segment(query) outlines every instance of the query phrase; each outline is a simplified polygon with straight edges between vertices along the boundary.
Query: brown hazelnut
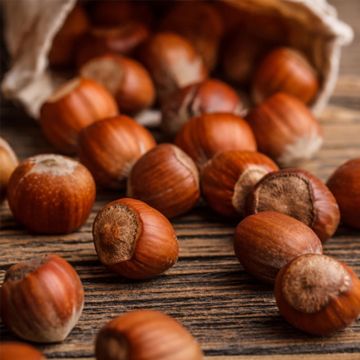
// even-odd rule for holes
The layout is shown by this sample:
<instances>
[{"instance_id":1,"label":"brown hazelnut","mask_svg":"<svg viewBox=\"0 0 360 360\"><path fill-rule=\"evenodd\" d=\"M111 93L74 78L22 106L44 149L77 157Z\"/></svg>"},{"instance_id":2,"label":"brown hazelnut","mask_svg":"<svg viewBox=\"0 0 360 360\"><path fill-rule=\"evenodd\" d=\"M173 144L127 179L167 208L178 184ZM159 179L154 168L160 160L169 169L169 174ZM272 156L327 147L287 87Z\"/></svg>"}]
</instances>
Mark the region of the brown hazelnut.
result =
<instances>
[{"instance_id":1,"label":"brown hazelnut","mask_svg":"<svg viewBox=\"0 0 360 360\"><path fill-rule=\"evenodd\" d=\"M73 54L79 40L89 27L89 22L86 14L81 5L77 4L68 15L64 23L53 39L52 45L48 57L50 65L59 67L72 65L74 58Z\"/></svg>"},{"instance_id":2,"label":"brown hazelnut","mask_svg":"<svg viewBox=\"0 0 360 360\"><path fill-rule=\"evenodd\" d=\"M238 116L227 113L215 113L211 114L204 114L200 116L191 118L182 128L178 133L175 140L175 144L188 154L192 158L200 169L205 163L215 155L220 152L231 150L243 150L256 151L257 148L255 138L251 129L244 119Z\"/></svg>"},{"instance_id":3,"label":"brown hazelnut","mask_svg":"<svg viewBox=\"0 0 360 360\"><path fill-rule=\"evenodd\" d=\"M268 211L249 216L240 222L236 228L234 247L236 255L246 271L259 279L270 283L274 282L278 271L285 265L295 258L303 254L312 253L322 254L322 248L321 242L314 232L302 222L281 213Z\"/></svg>"},{"instance_id":4,"label":"brown hazelnut","mask_svg":"<svg viewBox=\"0 0 360 360\"><path fill-rule=\"evenodd\" d=\"M90 213L95 199L95 186L93 178L87 169L75 160L55 154L43 154L26 159L14 171L9 181L8 188L8 202L11 210L16 220L27 228L30 232L55 234L72 232L84 224Z\"/></svg>"},{"instance_id":5,"label":"brown hazelnut","mask_svg":"<svg viewBox=\"0 0 360 360\"><path fill-rule=\"evenodd\" d=\"M358 318L360 314L360 281L352 269L340 262L330 257L316 254L309 254L300 256L284 267L276 277L275 293L276 301L281 315L291 324L295 327L310 334L324 336L345 328Z\"/></svg>"},{"instance_id":6,"label":"brown hazelnut","mask_svg":"<svg viewBox=\"0 0 360 360\"><path fill-rule=\"evenodd\" d=\"M360 158L356 158L348 161L342 165L332 174L327 183L327 185L335 197L340 209L341 219L345 224L355 228L360 229Z\"/></svg>"},{"instance_id":7,"label":"brown hazelnut","mask_svg":"<svg viewBox=\"0 0 360 360\"><path fill-rule=\"evenodd\" d=\"M213 70L216 65L219 47L221 38L224 31L222 19L215 7L211 4L200 1L196 2L188 2L177 2L165 16L160 27L163 31L169 31L177 33L189 40L196 50L201 56L205 65L209 71Z\"/></svg>"},{"instance_id":8,"label":"brown hazelnut","mask_svg":"<svg viewBox=\"0 0 360 360\"><path fill-rule=\"evenodd\" d=\"M76 56L76 63L79 68L90 60L96 57L109 54L128 55L133 54L138 47L149 37L149 30L145 24L137 21L129 21L120 25L111 27L97 27L93 28L85 35L81 39L77 47Z\"/></svg>"},{"instance_id":9,"label":"brown hazelnut","mask_svg":"<svg viewBox=\"0 0 360 360\"><path fill-rule=\"evenodd\" d=\"M290 95L283 93L277 93L267 99L260 105L253 109L247 116L247 120L253 131L260 151L266 154L282 166L289 166L310 158L318 151L322 144L322 131L319 124L310 111L301 101Z\"/></svg>"},{"instance_id":10,"label":"brown hazelnut","mask_svg":"<svg viewBox=\"0 0 360 360\"><path fill-rule=\"evenodd\" d=\"M114 116L118 114L117 104L112 96L103 86L92 80L83 78L77 78L68 82L57 90L42 106L40 112L40 122L43 132L52 145L58 150L67 154L71 154L76 152L78 134L80 130L94 122L105 118Z\"/></svg>"},{"instance_id":11,"label":"brown hazelnut","mask_svg":"<svg viewBox=\"0 0 360 360\"><path fill-rule=\"evenodd\" d=\"M245 112L245 105L238 95L235 90L225 83L219 80L213 79L209 79L199 83L189 85L174 92L162 103L162 128L167 135L174 136L190 118L207 113L214 113L223 112L232 113L236 115L243 115Z\"/></svg>"},{"instance_id":12,"label":"brown hazelnut","mask_svg":"<svg viewBox=\"0 0 360 360\"><path fill-rule=\"evenodd\" d=\"M206 163L202 171L201 178L201 185L203 194L210 207L220 214L226 216L237 217L245 215L245 201L248 194L259 180L268 173L274 171L278 170L277 165L268 157L258 152L242 151L226 151L216 155Z\"/></svg>"},{"instance_id":13,"label":"brown hazelnut","mask_svg":"<svg viewBox=\"0 0 360 360\"><path fill-rule=\"evenodd\" d=\"M203 360L203 355L200 346L188 331L176 320L160 312L151 310L138 310L127 313L112 320L101 329L96 340L96 347L95 351L97 360L122 359L143 360Z\"/></svg>"},{"instance_id":14,"label":"brown hazelnut","mask_svg":"<svg viewBox=\"0 0 360 360\"><path fill-rule=\"evenodd\" d=\"M105 187L116 189L124 187L126 179L134 163L145 153L157 144L149 131L127 116L117 116L117 117L105 119L95 123L83 129L79 135L79 153L80 161L89 169L97 183Z\"/></svg>"},{"instance_id":15,"label":"brown hazelnut","mask_svg":"<svg viewBox=\"0 0 360 360\"><path fill-rule=\"evenodd\" d=\"M3 360L46 360L46 357L34 347L24 343L16 342L2 342L0 345L0 359Z\"/></svg>"},{"instance_id":16,"label":"brown hazelnut","mask_svg":"<svg viewBox=\"0 0 360 360\"><path fill-rule=\"evenodd\" d=\"M103 207L97 215L93 225L93 235L96 251L101 262L110 269L116 273L128 278L135 279L143 279L153 277L162 273L174 265L177 261L179 249L175 232L173 227L166 217L156 210L143 202L135 199L124 198L112 202Z\"/></svg>"},{"instance_id":17,"label":"brown hazelnut","mask_svg":"<svg viewBox=\"0 0 360 360\"><path fill-rule=\"evenodd\" d=\"M0 203L5 199L6 195L7 186L11 175L14 170L18 164L18 160L13 150L10 146L4 139L0 137Z\"/></svg>"},{"instance_id":18,"label":"brown hazelnut","mask_svg":"<svg viewBox=\"0 0 360 360\"><path fill-rule=\"evenodd\" d=\"M336 200L327 187L322 181L313 175L306 171L301 169L284 169L266 175L261 179L250 193L247 200L247 207L248 213L253 214L259 213L263 211L277 211L293 217L309 226L323 242L332 236L335 232L338 226L340 219L339 209Z\"/></svg>"},{"instance_id":19,"label":"brown hazelnut","mask_svg":"<svg viewBox=\"0 0 360 360\"><path fill-rule=\"evenodd\" d=\"M115 55L105 55L100 57L94 58L81 67L80 72L81 76L92 79L103 85L114 97L117 101L121 110L125 112L134 113L142 110L151 106L155 99L155 89L150 75L144 67L139 63L132 59Z\"/></svg>"},{"instance_id":20,"label":"brown hazelnut","mask_svg":"<svg viewBox=\"0 0 360 360\"><path fill-rule=\"evenodd\" d=\"M199 181L199 177L197 169L191 158L175 145L169 144L161 144L149 151L138 160L133 167L128 178L127 195L144 201L161 212L169 218L185 213L194 207L200 197Z\"/></svg>"},{"instance_id":21,"label":"brown hazelnut","mask_svg":"<svg viewBox=\"0 0 360 360\"><path fill-rule=\"evenodd\" d=\"M84 301L84 291L80 278L74 269L67 261L56 255L48 255L11 266L6 273L4 282L1 288L1 316L4 324L18 336L28 341L50 343L64 340L76 324L82 312Z\"/></svg>"},{"instance_id":22,"label":"brown hazelnut","mask_svg":"<svg viewBox=\"0 0 360 360\"><path fill-rule=\"evenodd\" d=\"M142 61L151 73L156 86L159 98L162 100L174 91L190 84L204 80L207 76L207 71L201 58L191 44L184 38L179 35L172 33L165 32L158 33L151 37L142 47L140 56Z\"/></svg>"},{"instance_id":23,"label":"brown hazelnut","mask_svg":"<svg viewBox=\"0 0 360 360\"><path fill-rule=\"evenodd\" d=\"M298 50L287 48L277 48L268 54L261 63L258 68L254 77L253 86L253 97L256 103L260 103L272 95L278 92L285 92L297 98L306 104L312 102L316 95L319 89L319 83L317 74L315 70L305 57Z\"/></svg>"}]
</instances>

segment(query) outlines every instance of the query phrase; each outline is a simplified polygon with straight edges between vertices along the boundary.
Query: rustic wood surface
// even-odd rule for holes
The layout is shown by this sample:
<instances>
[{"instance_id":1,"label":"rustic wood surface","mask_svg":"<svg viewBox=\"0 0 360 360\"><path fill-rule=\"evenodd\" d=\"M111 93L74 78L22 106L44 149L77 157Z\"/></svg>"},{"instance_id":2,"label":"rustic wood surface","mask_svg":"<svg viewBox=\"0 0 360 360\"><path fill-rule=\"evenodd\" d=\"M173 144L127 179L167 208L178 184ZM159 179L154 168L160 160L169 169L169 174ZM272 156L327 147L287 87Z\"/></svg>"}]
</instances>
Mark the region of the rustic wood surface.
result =
<instances>
[{"instance_id":1,"label":"rustic wood surface","mask_svg":"<svg viewBox=\"0 0 360 360\"><path fill-rule=\"evenodd\" d=\"M360 360L360 320L346 330L328 338L310 337L292 328L279 316L272 293L272 287L261 284L246 274L234 256L232 245L232 240L235 223L227 223L201 205L191 213L173 221L180 243L181 250L179 262L167 273L155 279L144 282L129 281L109 273L97 260L91 236L91 226L96 213L108 200L120 197L121 193L100 193L92 213L86 224L78 232L64 236L32 236L15 223L6 204L0 207L1 230L0 249L0 283L6 270L13 263L47 253L57 253L72 263L80 275L85 287L86 299L83 315L69 337L61 344L39 346L50 359L94 359L93 342L99 328L109 319L128 310L144 308L158 309L171 315L183 322L199 341L207 357L213 360L341 360ZM360 155L360 43L359 0L332 0L333 5L337 6L342 19L353 25L356 35L355 42L344 51L339 81L330 103L320 119L324 129L325 145L314 159L303 166L325 180L334 169L346 160ZM1 133L14 147L20 158L52 150L43 137L37 125L18 108L2 101L1 112ZM341 226L334 237L325 244L325 253L349 264L360 276L360 233ZM0 340L16 339L0 323Z\"/></svg>"}]
</instances>

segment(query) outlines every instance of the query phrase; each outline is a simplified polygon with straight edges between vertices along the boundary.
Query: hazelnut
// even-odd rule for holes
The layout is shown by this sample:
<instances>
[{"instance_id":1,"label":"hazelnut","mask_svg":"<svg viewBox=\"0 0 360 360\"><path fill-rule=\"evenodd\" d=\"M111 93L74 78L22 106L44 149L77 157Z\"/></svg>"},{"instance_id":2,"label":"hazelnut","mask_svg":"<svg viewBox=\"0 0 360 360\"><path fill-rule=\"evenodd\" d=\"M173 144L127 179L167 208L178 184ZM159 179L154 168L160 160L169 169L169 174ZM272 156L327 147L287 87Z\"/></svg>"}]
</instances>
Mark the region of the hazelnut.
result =
<instances>
[{"instance_id":1,"label":"hazelnut","mask_svg":"<svg viewBox=\"0 0 360 360\"><path fill-rule=\"evenodd\" d=\"M360 158L356 158L346 162L335 171L329 179L327 183L328 186L335 197L340 209L341 219L345 224L355 228L360 229Z\"/></svg>"},{"instance_id":2,"label":"hazelnut","mask_svg":"<svg viewBox=\"0 0 360 360\"><path fill-rule=\"evenodd\" d=\"M203 360L203 355L200 346L188 331L176 320L160 312L151 310L138 310L129 312L112 320L101 329L96 340L96 347L95 351L97 360L122 359L143 360Z\"/></svg>"},{"instance_id":3,"label":"hazelnut","mask_svg":"<svg viewBox=\"0 0 360 360\"><path fill-rule=\"evenodd\" d=\"M311 158L318 150L322 144L322 132L319 124L310 111L304 104L293 96L282 93L277 93L267 99L260 105L252 110L247 117L248 122L253 131L260 151L266 154L283 166L293 165L301 161Z\"/></svg>"},{"instance_id":4,"label":"hazelnut","mask_svg":"<svg viewBox=\"0 0 360 360\"><path fill-rule=\"evenodd\" d=\"M145 43L141 50L141 60L149 70L152 76L156 86L159 98L162 100L174 91L190 84L204 80L207 76L207 71L201 58L191 44L184 38L179 35L172 33L163 32L156 34Z\"/></svg>"},{"instance_id":5,"label":"hazelnut","mask_svg":"<svg viewBox=\"0 0 360 360\"><path fill-rule=\"evenodd\" d=\"M50 154L42 154L27 159L16 168L9 181L8 188L8 202L15 219L26 227L30 232L51 234L72 232L84 224L90 213L95 199L96 191L94 181L90 173L83 165L72 159L58 155Z\"/></svg>"},{"instance_id":6,"label":"hazelnut","mask_svg":"<svg viewBox=\"0 0 360 360\"><path fill-rule=\"evenodd\" d=\"M45 356L32 346L24 343L16 342L2 342L0 345L0 359L5 360L46 360Z\"/></svg>"},{"instance_id":7,"label":"hazelnut","mask_svg":"<svg viewBox=\"0 0 360 360\"><path fill-rule=\"evenodd\" d=\"M128 55L133 54L140 44L142 44L149 36L149 30L145 24L137 21L128 21L120 25L112 27L97 27L93 28L85 35L81 39L77 47L76 56L76 63L79 68L90 60L96 57L108 54Z\"/></svg>"},{"instance_id":8,"label":"hazelnut","mask_svg":"<svg viewBox=\"0 0 360 360\"><path fill-rule=\"evenodd\" d=\"M215 113L211 114L204 114L200 116L191 118L182 128L178 133L175 140L175 144L188 154L200 168L217 153L229 150L243 150L256 151L257 148L255 138L251 129L244 119L238 116L227 113Z\"/></svg>"},{"instance_id":9,"label":"hazelnut","mask_svg":"<svg viewBox=\"0 0 360 360\"><path fill-rule=\"evenodd\" d=\"M250 193L247 200L247 205L248 213L253 214L263 211L277 211L293 217L309 226L323 242L332 236L335 232L338 226L340 219L339 209L336 200L327 187L322 181L313 175L306 171L301 169L284 169L265 175L258 183Z\"/></svg>"},{"instance_id":10,"label":"hazelnut","mask_svg":"<svg viewBox=\"0 0 360 360\"><path fill-rule=\"evenodd\" d=\"M136 61L129 58L122 57L115 55L105 55L100 57L94 58L81 67L80 73L83 77L92 79L102 84L114 97L117 101L122 111L132 113L138 112L151 106L155 99L155 89L150 75L144 67Z\"/></svg>"},{"instance_id":11,"label":"hazelnut","mask_svg":"<svg viewBox=\"0 0 360 360\"><path fill-rule=\"evenodd\" d=\"M360 282L353 270L344 264L330 257L316 254L307 254L297 258L283 268L277 275L275 287L275 297L280 313L290 324L299 329L313 335L328 335L334 332L345 328L358 318L360 314Z\"/></svg>"},{"instance_id":12,"label":"hazelnut","mask_svg":"<svg viewBox=\"0 0 360 360\"><path fill-rule=\"evenodd\" d=\"M274 282L276 275L281 268L295 258L303 254L312 253L322 254L322 248L321 242L314 232L302 222L281 213L267 211L252 215L247 217L239 223L236 229L234 247L236 255L246 271L259 279L270 283Z\"/></svg>"},{"instance_id":13,"label":"hazelnut","mask_svg":"<svg viewBox=\"0 0 360 360\"><path fill-rule=\"evenodd\" d=\"M11 266L6 273L4 282L1 288L1 316L5 325L18 336L28 341L49 343L63 341L68 335L76 324L82 312L84 301L84 291L80 278L72 266L62 258L56 255L48 255Z\"/></svg>"},{"instance_id":14,"label":"hazelnut","mask_svg":"<svg viewBox=\"0 0 360 360\"><path fill-rule=\"evenodd\" d=\"M270 159L266 156L258 152L242 151L226 151L216 155L205 164L201 176L201 182L203 194L210 207L220 214L226 216L245 216L245 201L248 194L256 183L265 175L270 172L278 170L277 165Z\"/></svg>"},{"instance_id":15,"label":"hazelnut","mask_svg":"<svg viewBox=\"0 0 360 360\"><path fill-rule=\"evenodd\" d=\"M0 203L5 199L6 195L7 186L11 175L14 170L18 164L18 160L13 150L10 146L4 139L0 137Z\"/></svg>"},{"instance_id":16,"label":"hazelnut","mask_svg":"<svg viewBox=\"0 0 360 360\"><path fill-rule=\"evenodd\" d=\"M78 134L80 130L94 122L104 118L114 116L118 114L118 109L115 101L112 96L103 86L92 80L81 78L77 78L68 82L57 90L42 106L40 112L40 122L43 132L52 145L58 150L64 153L70 154L76 152L77 140Z\"/></svg>"},{"instance_id":17,"label":"hazelnut","mask_svg":"<svg viewBox=\"0 0 360 360\"><path fill-rule=\"evenodd\" d=\"M245 113L245 106L243 102L239 97L235 90L225 83L215 79L209 79L200 83L192 84L178 90L171 94L162 104L162 128L167 135L174 136L190 118L207 113L216 113L221 112L241 115Z\"/></svg>"},{"instance_id":18,"label":"hazelnut","mask_svg":"<svg viewBox=\"0 0 360 360\"><path fill-rule=\"evenodd\" d=\"M79 153L80 161L89 169L97 183L104 187L116 189L124 187L126 179L134 163L145 153L157 144L149 131L127 116L117 116L117 117L105 119L95 123L83 129L79 135Z\"/></svg>"},{"instance_id":19,"label":"hazelnut","mask_svg":"<svg viewBox=\"0 0 360 360\"><path fill-rule=\"evenodd\" d=\"M246 32L239 32L238 30L228 36L225 42L222 58L222 67L225 78L229 81L241 85L246 85L250 83L259 61L268 46L260 39Z\"/></svg>"},{"instance_id":20,"label":"hazelnut","mask_svg":"<svg viewBox=\"0 0 360 360\"><path fill-rule=\"evenodd\" d=\"M58 32L53 39L52 45L48 57L50 65L59 67L71 65L74 60L73 55L78 42L82 35L88 30L89 22L86 14L81 5L77 4L69 14Z\"/></svg>"},{"instance_id":21,"label":"hazelnut","mask_svg":"<svg viewBox=\"0 0 360 360\"><path fill-rule=\"evenodd\" d=\"M96 251L101 262L111 270L122 276L133 279L143 279L153 277L162 273L174 265L177 261L179 249L175 232L173 227L166 217L156 210L143 202L135 199L124 198L112 202L103 207L97 215L93 225L93 235Z\"/></svg>"},{"instance_id":22,"label":"hazelnut","mask_svg":"<svg viewBox=\"0 0 360 360\"><path fill-rule=\"evenodd\" d=\"M185 213L194 207L200 197L199 181L199 177L197 169L191 158L175 145L169 144L161 144L149 151L138 160L133 167L128 178L128 182L127 195L144 201L161 212L169 218Z\"/></svg>"},{"instance_id":23,"label":"hazelnut","mask_svg":"<svg viewBox=\"0 0 360 360\"><path fill-rule=\"evenodd\" d=\"M203 2L195 2L177 2L166 15L160 26L163 31L169 31L177 33L189 40L196 50L201 56L206 66L209 71L213 70L216 65L218 52L221 38L224 31L222 19L215 7L211 4Z\"/></svg>"},{"instance_id":24,"label":"hazelnut","mask_svg":"<svg viewBox=\"0 0 360 360\"><path fill-rule=\"evenodd\" d=\"M268 54L261 63L258 68L254 77L252 91L255 102L260 103L272 95L278 92L284 92L297 98L306 104L312 102L316 95L319 89L319 83L317 74L315 70L305 57L299 51L288 48L277 48Z\"/></svg>"}]
</instances>

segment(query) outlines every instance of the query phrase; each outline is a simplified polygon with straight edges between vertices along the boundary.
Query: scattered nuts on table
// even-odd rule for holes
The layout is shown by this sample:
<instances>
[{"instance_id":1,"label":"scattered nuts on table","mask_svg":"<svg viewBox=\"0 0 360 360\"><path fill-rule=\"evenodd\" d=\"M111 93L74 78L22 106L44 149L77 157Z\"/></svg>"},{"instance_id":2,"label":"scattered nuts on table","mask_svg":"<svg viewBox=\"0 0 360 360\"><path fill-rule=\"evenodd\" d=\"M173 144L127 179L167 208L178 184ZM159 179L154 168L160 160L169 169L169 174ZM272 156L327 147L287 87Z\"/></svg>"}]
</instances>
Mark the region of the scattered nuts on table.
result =
<instances>
[{"instance_id":1,"label":"scattered nuts on table","mask_svg":"<svg viewBox=\"0 0 360 360\"><path fill-rule=\"evenodd\" d=\"M240 222L236 228L234 245L235 253L245 270L262 281L273 283L279 270L292 260L300 255L309 253L322 254L322 245L320 240L311 229L301 222L291 217L278 212L266 211L254 215L250 215Z\"/></svg>"},{"instance_id":2,"label":"scattered nuts on table","mask_svg":"<svg viewBox=\"0 0 360 360\"><path fill-rule=\"evenodd\" d=\"M41 154L27 159L21 163L14 171L8 183L8 200L9 206L16 220L30 231L36 233L59 234L72 232L84 224L90 214L96 195L95 183L89 171L80 163L70 158L53 154Z\"/></svg>"},{"instance_id":3,"label":"scattered nuts on table","mask_svg":"<svg viewBox=\"0 0 360 360\"><path fill-rule=\"evenodd\" d=\"M193 208L200 198L199 174L195 164L189 156L176 146L171 144L161 144L152 149L141 157L135 164L132 169L128 178L127 189L127 195L141 200L158 210L169 218L185 213Z\"/></svg>"},{"instance_id":4,"label":"scattered nuts on table","mask_svg":"<svg viewBox=\"0 0 360 360\"><path fill-rule=\"evenodd\" d=\"M4 139L0 137L0 204L5 199L8 183L11 175L17 166L18 164L18 160L16 154L10 146Z\"/></svg>"},{"instance_id":5,"label":"scattered nuts on table","mask_svg":"<svg viewBox=\"0 0 360 360\"><path fill-rule=\"evenodd\" d=\"M341 219L345 224L355 228L360 229L360 158L356 158L348 161L342 165L332 174L327 183L327 185L335 197L340 209Z\"/></svg>"},{"instance_id":6,"label":"scattered nuts on table","mask_svg":"<svg viewBox=\"0 0 360 360\"><path fill-rule=\"evenodd\" d=\"M34 342L49 343L63 341L68 335L76 324L82 312L84 301L84 290L78 274L70 264L62 258L56 255L47 255L11 266L7 271L1 289L1 316L5 325L18 336L26 340Z\"/></svg>"},{"instance_id":7,"label":"scattered nuts on table","mask_svg":"<svg viewBox=\"0 0 360 360\"><path fill-rule=\"evenodd\" d=\"M187 213L198 204L202 195L209 207L226 219L241 221L235 229L234 252L246 272L265 282L275 284L275 296L280 314L293 326L313 335L328 335L349 325L360 315L360 280L348 266L322 254L322 243L335 235L339 222L360 230L360 158L350 160L337 169L325 184L312 174L300 168L281 169L277 167L300 166L303 161L312 158L322 145L323 136L320 124L312 113L328 89L329 83L314 44L305 44L292 26L281 21L283 15L245 11L240 5L237 11L223 2L115 1L85 1L66 8L70 12L47 49L51 78L67 80L41 105L40 125L45 136L58 152L79 156L80 162L57 154L43 154L31 157L20 163L7 142L0 137L0 202L7 196L9 207L16 221L33 234L65 234L78 230L88 219L96 197L95 181L102 188L126 192L129 198L118 198L102 207L93 221L92 233L95 250L101 263L114 273L128 279L142 280L160 276L176 263L179 255L179 245L174 227L168 219ZM84 291L80 278L72 266L59 256L51 254L10 266L0 291L0 311L3 322L14 334L28 341L48 343L63 341L78 322L84 303ZM203 360L201 348L189 332L176 320L160 312L149 310L136 310L109 321L98 333L95 352L98 360ZM0 343L1 360L44 360L45 356L27 344ZM152 132L138 123L150 126L149 117L154 117L160 126Z\"/></svg>"},{"instance_id":8,"label":"scattered nuts on table","mask_svg":"<svg viewBox=\"0 0 360 360\"><path fill-rule=\"evenodd\" d=\"M122 359L143 360L203 360L203 354L199 345L189 332L175 319L158 311L150 310L138 310L129 312L112 320L101 329L97 336L95 350L97 360Z\"/></svg>"},{"instance_id":9,"label":"scattered nuts on table","mask_svg":"<svg viewBox=\"0 0 360 360\"><path fill-rule=\"evenodd\" d=\"M276 301L281 315L293 326L313 335L328 335L346 327L358 318L360 314L360 281L352 269L340 262L330 257L317 254L307 254L297 258L284 267L276 277L275 293Z\"/></svg>"},{"instance_id":10,"label":"scattered nuts on table","mask_svg":"<svg viewBox=\"0 0 360 360\"><path fill-rule=\"evenodd\" d=\"M165 216L155 209L143 202L138 200L127 198L123 198L112 202L103 207L97 215L94 221L93 228L93 237L96 251L101 262L114 272L131 279L144 279L153 277L162 273L174 265L177 260L179 251L178 244L174 228Z\"/></svg>"},{"instance_id":11,"label":"scattered nuts on table","mask_svg":"<svg viewBox=\"0 0 360 360\"><path fill-rule=\"evenodd\" d=\"M340 214L338 205L334 197L326 185L319 179L305 170L292 168L294 169L285 169L268 174L261 179L250 192L247 201L247 214L254 214L263 211L275 211L283 213L303 222L312 229L323 242L330 238L335 232L338 226L340 219Z\"/></svg>"},{"instance_id":12,"label":"scattered nuts on table","mask_svg":"<svg viewBox=\"0 0 360 360\"><path fill-rule=\"evenodd\" d=\"M257 182L268 173L278 170L278 166L267 156L257 152L245 151L226 151L216 155L206 163L202 171L201 178L201 186L203 195L210 207L220 214L229 217L241 217L245 216L245 205L247 196Z\"/></svg>"},{"instance_id":13,"label":"scattered nuts on table","mask_svg":"<svg viewBox=\"0 0 360 360\"><path fill-rule=\"evenodd\" d=\"M89 169L97 183L106 188L120 189L125 187L126 180L135 162L144 154L152 148L156 146L156 142L152 135L147 129L140 125L131 118L123 115L96 122L82 130L79 134L79 139L78 144L80 161Z\"/></svg>"},{"instance_id":14,"label":"scattered nuts on table","mask_svg":"<svg viewBox=\"0 0 360 360\"><path fill-rule=\"evenodd\" d=\"M34 347L24 343L16 342L0 342L0 359L3 360L46 360L46 357L36 349Z\"/></svg>"},{"instance_id":15,"label":"scattered nuts on table","mask_svg":"<svg viewBox=\"0 0 360 360\"><path fill-rule=\"evenodd\" d=\"M83 78L75 78L59 88L42 106L40 114L40 123L44 134L51 144L59 151L66 154L72 154L76 152L77 146L77 138L80 130L96 121L101 120L105 118L114 116L118 114L118 107L112 95L100 84L92 80Z\"/></svg>"},{"instance_id":16,"label":"scattered nuts on table","mask_svg":"<svg viewBox=\"0 0 360 360\"><path fill-rule=\"evenodd\" d=\"M250 127L245 120L238 116L228 113L214 113L212 114L205 114L192 118L186 122L175 138L175 144L188 154L194 161L200 169L204 166L206 162L219 152L230 150L243 150L256 151L257 147L254 135Z\"/></svg>"}]
</instances>

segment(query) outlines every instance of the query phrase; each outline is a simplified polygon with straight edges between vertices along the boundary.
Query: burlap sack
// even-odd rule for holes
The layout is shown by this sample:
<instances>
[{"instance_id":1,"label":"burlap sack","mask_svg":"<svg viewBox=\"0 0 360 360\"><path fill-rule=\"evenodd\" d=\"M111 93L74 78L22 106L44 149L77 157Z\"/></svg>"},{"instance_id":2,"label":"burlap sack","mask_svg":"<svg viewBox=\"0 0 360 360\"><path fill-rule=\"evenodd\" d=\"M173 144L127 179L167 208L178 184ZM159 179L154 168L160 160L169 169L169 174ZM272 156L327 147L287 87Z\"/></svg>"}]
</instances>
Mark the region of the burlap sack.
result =
<instances>
[{"instance_id":1,"label":"burlap sack","mask_svg":"<svg viewBox=\"0 0 360 360\"><path fill-rule=\"evenodd\" d=\"M12 66L4 78L2 85L2 90L6 97L17 100L24 105L27 112L32 116L37 118L40 106L59 84L63 80L58 78L48 70L47 55L51 47L52 40L68 14L75 4L76 0L3 0L5 19L5 38L12 60ZM351 28L338 19L335 8L327 4L326 0L225 0L232 6L239 8L243 13L256 14L261 14L279 19L286 34L286 43L303 51L310 57L320 74L322 82L321 89L313 106L314 113L318 113L326 104L334 88L338 73L341 47L351 42L353 35Z\"/></svg>"}]
</instances>

